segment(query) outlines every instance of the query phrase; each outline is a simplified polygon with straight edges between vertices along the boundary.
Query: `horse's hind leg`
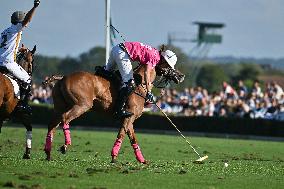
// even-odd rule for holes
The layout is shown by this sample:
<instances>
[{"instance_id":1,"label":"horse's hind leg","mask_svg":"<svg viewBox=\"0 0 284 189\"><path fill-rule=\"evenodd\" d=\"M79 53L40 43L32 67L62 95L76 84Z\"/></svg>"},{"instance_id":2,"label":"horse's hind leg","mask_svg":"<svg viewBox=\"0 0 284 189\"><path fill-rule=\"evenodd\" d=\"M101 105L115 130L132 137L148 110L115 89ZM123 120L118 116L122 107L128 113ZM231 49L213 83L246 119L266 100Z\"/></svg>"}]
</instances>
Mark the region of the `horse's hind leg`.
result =
<instances>
[{"instance_id":1,"label":"horse's hind leg","mask_svg":"<svg viewBox=\"0 0 284 189\"><path fill-rule=\"evenodd\" d=\"M115 163L121 147L122 143L123 140L126 134L124 127L122 127L118 133L117 138L114 143L111 153L112 159L111 163Z\"/></svg>"},{"instance_id":2,"label":"horse's hind leg","mask_svg":"<svg viewBox=\"0 0 284 189\"><path fill-rule=\"evenodd\" d=\"M59 114L54 113L53 117L49 125L48 126L48 131L46 137L45 147L44 150L46 154L47 157L46 158L47 160L51 160L51 152L53 139L56 129L56 128L61 122L62 118L63 117Z\"/></svg>"},{"instance_id":3,"label":"horse's hind leg","mask_svg":"<svg viewBox=\"0 0 284 189\"><path fill-rule=\"evenodd\" d=\"M63 119L62 125L63 123L63 129L62 127L64 134L65 139L65 143L60 149L61 153L65 154L69 145L71 145L71 139L70 128L69 123L73 120L77 118L87 111L92 107L92 103L89 103L89 105L85 105L88 103L83 103L81 104L77 104L73 106L70 110L62 115L62 121Z\"/></svg>"},{"instance_id":4,"label":"horse's hind leg","mask_svg":"<svg viewBox=\"0 0 284 189\"><path fill-rule=\"evenodd\" d=\"M62 129L64 134L65 140L65 144L60 147L60 152L63 154L65 154L67 150L67 148L70 144L71 146L71 134L69 124L63 124Z\"/></svg>"},{"instance_id":5,"label":"horse's hind leg","mask_svg":"<svg viewBox=\"0 0 284 189\"><path fill-rule=\"evenodd\" d=\"M63 114L63 123L67 125L69 125L70 122L75 119L82 115L84 113L88 111L92 106L92 102L90 103L84 103L76 104L67 112Z\"/></svg>"}]
</instances>

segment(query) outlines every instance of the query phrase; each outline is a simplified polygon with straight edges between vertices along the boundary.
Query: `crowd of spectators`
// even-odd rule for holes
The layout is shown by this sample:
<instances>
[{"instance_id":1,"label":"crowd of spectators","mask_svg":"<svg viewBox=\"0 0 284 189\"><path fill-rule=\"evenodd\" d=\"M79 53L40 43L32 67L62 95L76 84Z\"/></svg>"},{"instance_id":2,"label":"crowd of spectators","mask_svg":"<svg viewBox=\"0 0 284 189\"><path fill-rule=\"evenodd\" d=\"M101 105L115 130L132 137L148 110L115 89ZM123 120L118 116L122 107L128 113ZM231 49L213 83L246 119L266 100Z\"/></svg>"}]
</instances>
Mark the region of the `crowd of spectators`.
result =
<instances>
[{"instance_id":1,"label":"crowd of spectators","mask_svg":"<svg viewBox=\"0 0 284 189\"><path fill-rule=\"evenodd\" d=\"M282 87L275 82L267 83L263 89L260 86L259 82L255 81L251 90L249 90L242 81L238 81L238 86L234 88L228 82L223 82L222 90L212 93L208 93L208 91L202 87L186 88L182 91L178 91L175 89L164 89L161 95L156 97L157 103L165 112L174 114L188 116L208 116L231 117L265 118L266 119L284 119L284 93ZM51 95L52 90L49 86L45 87L34 84L33 87L31 99L34 103L44 103L51 104L53 103ZM145 108L145 111L159 112L159 111L154 105L150 105ZM282 116L282 118L276 117L278 116Z\"/></svg>"},{"instance_id":2,"label":"crowd of spectators","mask_svg":"<svg viewBox=\"0 0 284 189\"><path fill-rule=\"evenodd\" d=\"M33 103L40 104L38 103L52 104L53 102L51 92L52 94L52 90L50 86L42 87L44 86L40 85L33 84L32 87L32 97L31 95L30 99Z\"/></svg>"},{"instance_id":3,"label":"crowd of spectators","mask_svg":"<svg viewBox=\"0 0 284 189\"><path fill-rule=\"evenodd\" d=\"M279 119L284 120L284 96L283 89L275 82L267 83L264 89L260 88L259 82L255 81L251 90L246 87L242 81L238 81L238 87L234 88L226 82L223 82L222 90L212 93L208 93L208 91L201 87L185 88L181 93L174 89L165 89L161 97L157 97L157 104L166 112L180 115L191 116L208 116L231 117L263 118L268 119ZM151 106L146 109L146 111L159 111L155 106Z\"/></svg>"}]
</instances>

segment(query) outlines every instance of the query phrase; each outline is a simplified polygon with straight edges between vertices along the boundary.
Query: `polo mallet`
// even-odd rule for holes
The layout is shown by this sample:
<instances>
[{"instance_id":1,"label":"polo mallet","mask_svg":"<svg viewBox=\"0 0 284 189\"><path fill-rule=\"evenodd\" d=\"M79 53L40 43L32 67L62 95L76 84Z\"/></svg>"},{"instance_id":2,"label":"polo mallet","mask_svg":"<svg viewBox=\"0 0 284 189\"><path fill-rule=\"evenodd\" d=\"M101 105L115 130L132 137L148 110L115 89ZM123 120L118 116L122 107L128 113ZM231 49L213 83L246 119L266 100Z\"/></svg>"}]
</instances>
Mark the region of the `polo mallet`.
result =
<instances>
[{"instance_id":1,"label":"polo mallet","mask_svg":"<svg viewBox=\"0 0 284 189\"><path fill-rule=\"evenodd\" d=\"M202 157L191 144L181 132L177 127L167 115L161 108L162 107L158 106L156 102L153 102L153 103L162 113L167 119L175 129L176 129L183 139L185 139L185 140L193 150L198 156L199 158L192 163L201 164L202 164L204 160L206 160L208 157L208 155L206 155Z\"/></svg>"}]
</instances>

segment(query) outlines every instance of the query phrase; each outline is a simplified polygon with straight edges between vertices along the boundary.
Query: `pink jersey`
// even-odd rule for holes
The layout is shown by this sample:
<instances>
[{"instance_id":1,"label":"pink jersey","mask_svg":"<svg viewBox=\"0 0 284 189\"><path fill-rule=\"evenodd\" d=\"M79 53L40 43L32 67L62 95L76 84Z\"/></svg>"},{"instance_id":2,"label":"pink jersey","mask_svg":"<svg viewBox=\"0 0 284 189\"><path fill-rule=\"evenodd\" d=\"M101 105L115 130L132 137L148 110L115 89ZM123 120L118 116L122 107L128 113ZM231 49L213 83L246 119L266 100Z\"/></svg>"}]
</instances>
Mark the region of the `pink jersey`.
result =
<instances>
[{"instance_id":1,"label":"pink jersey","mask_svg":"<svg viewBox=\"0 0 284 189\"><path fill-rule=\"evenodd\" d=\"M159 63L160 59L160 55L158 50L152 47L139 42L125 42L124 44L132 61L138 61L142 64L151 64L153 68Z\"/></svg>"}]
</instances>

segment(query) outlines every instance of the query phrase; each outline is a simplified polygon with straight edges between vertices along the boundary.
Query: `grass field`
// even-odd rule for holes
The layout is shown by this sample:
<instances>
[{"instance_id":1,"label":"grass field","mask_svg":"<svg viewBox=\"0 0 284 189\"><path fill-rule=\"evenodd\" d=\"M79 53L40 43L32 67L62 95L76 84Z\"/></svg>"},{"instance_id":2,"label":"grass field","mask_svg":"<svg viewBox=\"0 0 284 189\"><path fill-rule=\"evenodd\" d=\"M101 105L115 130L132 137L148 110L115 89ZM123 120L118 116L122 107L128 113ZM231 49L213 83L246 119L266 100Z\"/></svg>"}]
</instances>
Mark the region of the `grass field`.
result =
<instances>
[{"instance_id":1,"label":"grass field","mask_svg":"<svg viewBox=\"0 0 284 189\"><path fill-rule=\"evenodd\" d=\"M61 131L56 133L53 147L53 160L49 162L45 160L43 149L46 131L42 129L34 129L33 134L32 160L23 160L25 129L3 127L0 137L0 188L31 188L35 189L50 188L89 188L113 188L117 189L124 188L161 188L206 188L210 189L219 188L284 188L284 143L246 140L217 139L209 138L189 137L193 144L198 145L198 151L208 154L209 158L205 164L198 165L192 163L197 157L181 137L161 135L137 134L141 149L146 159L150 160L150 165L142 165L137 163L128 139L123 142L118 164L110 164L110 151L117 133L109 132L87 131L71 131L73 144L66 155L60 154L57 150L63 143L63 135ZM228 162L229 166L225 169L224 162Z\"/></svg>"}]
</instances>

